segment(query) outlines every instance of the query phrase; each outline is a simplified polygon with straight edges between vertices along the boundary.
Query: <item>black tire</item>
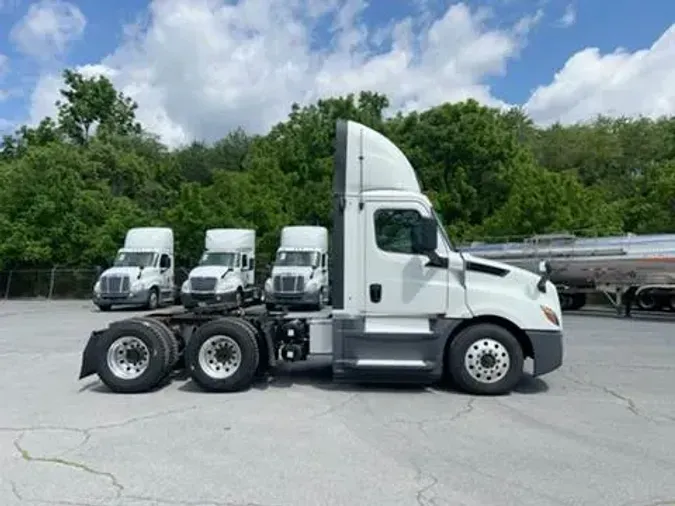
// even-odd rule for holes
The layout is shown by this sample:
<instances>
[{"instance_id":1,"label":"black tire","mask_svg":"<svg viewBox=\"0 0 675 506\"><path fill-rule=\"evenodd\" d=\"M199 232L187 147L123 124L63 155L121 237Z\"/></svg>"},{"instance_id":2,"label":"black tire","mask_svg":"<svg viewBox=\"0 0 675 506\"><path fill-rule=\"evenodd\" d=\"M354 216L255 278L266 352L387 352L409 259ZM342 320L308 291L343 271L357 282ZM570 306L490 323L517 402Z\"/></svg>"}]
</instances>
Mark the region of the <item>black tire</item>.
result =
<instances>
[{"instance_id":1,"label":"black tire","mask_svg":"<svg viewBox=\"0 0 675 506\"><path fill-rule=\"evenodd\" d=\"M645 290L637 296L635 301L640 309L647 311L654 311L658 309L658 300L654 293L649 290Z\"/></svg>"},{"instance_id":2,"label":"black tire","mask_svg":"<svg viewBox=\"0 0 675 506\"><path fill-rule=\"evenodd\" d=\"M226 317L209 322L199 327L188 341L185 351L186 366L193 380L204 390L215 392L233 392L242 390L250 386L253 380L260 361L260 352L255 329L244 320ZM232 340L238 346L241 356L239 365L229 377L217 378L204 369L199 359L200 351L205 343L214 336L223 336ZM214 362L214 367L220 366Z\"/></svg>"},{"instance_id":3,"label":"black tire","mask_svg":"<svg viewBox=\"0 0 675 506\"><path fill-rule=\"evenodd\" d=\"M560 293L562 294L559 294L559 299L561 307L561 310L565 311L570 310L573 308L573 299L572 295L564 293Z\"/></svg>"},{"instance_id":4,"label":"black tire","mask_svg":"<svg viewBox=\"0 0 675 506\"><path fill-rule=\"evenodd\" d=\"M157 386L166 376L169 366L171 353L164 337L156 325L152 325L147 322L132 318L116 322L109 327L101 337L100 348L101 352L98 358L97 371L99 377L106 386L116 393L137 393L149 391ZM149 362L144 372L138 377L127 379L118 376L110 367L107 354L111 346L123 337L132 337L138 339L149 349Z\"/></svg>"},{"instance_id":5,"label":"black tire","mask_svg":"<svg viewBox=\"0 0 675 506\"><path fill-rule=\"evenodd\" d=\"M320 311L324 308L325 296L324 288L322 286L319 291L319 298L318 302L314 307L315 311Z\"/></svg>"},{"instance_id":6,"label":"black tire","mask_svg":"<svg viewBox=\"0 0 675 506\"><path fill-rule=\"evenodd\" d=\"M144 322L153 327L160 333L165 342L168 352L169 361L168 359L167 369L169 369L176 365L179 355L179 342L173 331L165 324L162 321L148 317L142 316L138 316L132 318L132 319Z\"/></svg>"},{"instance_id":7,"label":"black tire","mask_svg":"<svg viewBox=\"0 0 675 506\"><path fill-rule=\"evenodd\" d=\"M524 355L521 346L513 334L504 328L495 324L481 323L463 329L453 340L447 350L448 354L446 363L451 377L459 388L470 394L489 395L500 395L510 392L516 385L521 378L523 373ZM481 355L492 355L490 362L494 361L494 367L482 370L473 368L465 363L465 358L472 347L476 348L478 354L469 360L478 360ZM500 379L492 382L477 380L469 370L478 371L475 375L487 379L494 379L495 374L501 375ZM508 353L509 363L505 373L503 373L504 360L503 353ZM499 343L493 348L493 343Z\"/></svg>"},{"instance_id":8,"label":"black tire","mask_svg":"<svg viewBox=\"0 0 675 506\"><path fill-rule=\"evenodd\" d=\"M148 299L146 303L146 308L149 310L154 310L158 308L159 304L159 292L156 287L152 287L148 294Z\"/></svg>"},{"instance_id":9,"label":"black tire","mask_svg":"<svg viewBox=\"0 0 675 506\"><path fill-rule=\"evenodd\" d=\"M267 311L274 311L276 308L276 304L272 303L265 303L265 307Z\"/></svg>"},{"instance_id":10,"label":"black tire","mask_svg":"<svg viewBox=\"0 0 675 506\"><path fill-rule=\"evenodd\" d=\"M110 311L112 307L112 305L108 304L98 304L97 307L98 307L100 311L105 312Z\"/></svg>"},{"instance_id":11,"label":"black tire","mask_svg":"<svg viewBox=\"0 0 675 506\"><path fill-rule=\"evenodd\" d=\"M584 293L576 293L571 295L571 305L568 309L574 310L578 310L585 306L587 301L586 294Z\"/></svg>"},{"instance_id":12,"label":"black tire","mask_svg":"<svg viewBox=\"0 0 675 506\"><path fill-rule=\"evenodd\" d=\"M237 307L244 307L246 303L246 297L242 288L241 287L237 289L236 299L237 298L236 303L237 301Z\"/></svg>"}]
</instances>

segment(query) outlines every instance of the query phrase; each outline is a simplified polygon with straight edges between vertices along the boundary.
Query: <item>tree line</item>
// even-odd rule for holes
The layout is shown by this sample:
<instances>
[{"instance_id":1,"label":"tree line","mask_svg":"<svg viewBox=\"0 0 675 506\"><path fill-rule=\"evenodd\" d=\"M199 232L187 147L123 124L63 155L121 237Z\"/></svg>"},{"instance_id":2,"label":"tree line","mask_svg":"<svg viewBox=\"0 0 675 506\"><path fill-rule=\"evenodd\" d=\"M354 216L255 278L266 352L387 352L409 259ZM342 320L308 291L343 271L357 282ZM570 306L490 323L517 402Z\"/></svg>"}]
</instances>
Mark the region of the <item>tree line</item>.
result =
<instances>
[{"instance_id":1,"label":"tree line","mask_svg":"<svg viewBox=\"0 0 675 506\"><path fill-rule=\"evenodd\" d=\"M195 142L171 151L136 121L137 104L121 93L103 76L88 78L66 69L56 117L46 117L35 127L24 126L0 142L0 269L109 265L128 228L136 226L171 226L175 233L177 262L188 266L200 258L205 228L248 227L258 230L259 265L270 258L277 244L281 227L292 223L331 226L331 201L333 138L336 118L354 119L383 133L400 146L418 172L424 191L429 195L455 242L566 231L583 235L671 232L675 224L675 118L598 118L590 123L539 128L519 108L503 111L479 105L475 100L442 104L424 111L388 116L389 98L374 91L322 99L311 105L292 104L287 119L273 126L266 135L252 135L239 128L213 143Z\"/></svg>"}]
</instances>

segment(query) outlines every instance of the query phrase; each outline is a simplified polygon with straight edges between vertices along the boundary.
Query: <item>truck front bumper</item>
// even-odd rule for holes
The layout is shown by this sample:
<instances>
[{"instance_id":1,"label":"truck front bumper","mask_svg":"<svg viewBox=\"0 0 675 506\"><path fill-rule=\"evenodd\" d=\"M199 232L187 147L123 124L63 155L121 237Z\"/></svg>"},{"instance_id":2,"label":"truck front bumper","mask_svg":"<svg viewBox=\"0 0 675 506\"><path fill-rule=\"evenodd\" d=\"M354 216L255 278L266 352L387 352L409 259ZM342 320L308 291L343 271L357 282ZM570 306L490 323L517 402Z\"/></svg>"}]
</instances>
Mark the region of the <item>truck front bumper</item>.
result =
<instances>
[{"instance_id":1,"label":"truck front bumper","mask_svg":"<svg viewBox=\"0 0 675 506\"><path fill-rule=\"evenodd\" d=\"M98 294L94 293L92 299L94 304L98 306L101 305L137 305L144 304L148 301L149 289L144 289L136 292L116 293L100 293Z\"/></svg>"},{"instance_id":2,"label":"truck front bumper","mask_svg":"<svg viewBox=\"0 0 675 506\"><path fill-rule=\"evenodd\" d=\"M532 346L534 366L533 371L533 376L539 376L548 373L557 369L562 365L563 357L563 333L559 330L548 331L542 330L527 330L526 333Z\"/></svg>"},{"instance_id":3,"label":"truck front bumper","mask_svg":"<svg viewBox=\"0 0 675 506\"><path fill-rule=\"evenodd\" d=\"M203 304L207 305L210 304L214 304L226 302L235 302L236 298L236 292L231 292L221 293L207 292L195 293L193 292L189 293L181 292L181 302L184 307L194 307Z\"/></svg>"},{"instance_id":4,"label":"truck front bumper","mask_svg":"<svg viewBox=\"0 0 675 506\"><path fill-rule=\"evenodd\" d=\"M317 305L320 301L320 291L314 292L290 293L265 292L265 303L269 304L284 305L303 305L308 304Z\"/></svg>"}]
</instances>

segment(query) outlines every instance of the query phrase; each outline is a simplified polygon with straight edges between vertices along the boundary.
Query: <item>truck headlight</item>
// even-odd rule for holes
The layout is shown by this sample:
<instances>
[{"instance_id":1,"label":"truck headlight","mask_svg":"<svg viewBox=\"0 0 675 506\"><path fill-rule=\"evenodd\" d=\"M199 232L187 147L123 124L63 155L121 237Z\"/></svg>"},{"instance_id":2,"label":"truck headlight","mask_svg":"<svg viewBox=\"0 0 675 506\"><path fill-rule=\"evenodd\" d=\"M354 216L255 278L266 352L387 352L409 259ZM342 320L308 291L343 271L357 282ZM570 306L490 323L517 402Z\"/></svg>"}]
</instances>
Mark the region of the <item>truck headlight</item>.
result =
<instances>
[{"instance_id":1,"label":"truck headlight","mask_svg":"<svg viewBox=\"0 0 675 506\"><path fill-rule=\"evenodd\" d=\"M227 293L235 290L236 288L236 284L234 284L228 281L222 281L217 284L216 289L216 293Z\"/></svg>"},{"instance_id":2,"label":"truck headlight","mask_svg":"<svg viewBox=\"0 0 675 506\"><path fill-rule=\"evenodd\" d=\"M320 283L317 279L311 279L307 282L306 287L307 291L312 293L318 291Z\"/></svg>"},{"instance_id":3,"label":"truck headlight","mask_svg":"<svg viewBox=\"0 0 675 506\"><path fill-rule=\"evenodd\" d=\"M140 281L135 281L131 286L131 291L132 293L136 293L142 290L143 288L143 283Z\"/></svg>"},{"instance_id":4,"label":"truck headlight","mask_svg":"<svg viewBox=\"0 0 675 506\"><path fill-rule=\"evenodd\" d=\"M560 326L560 322L558 317L555 311L549 307L547 306L542 305L541 308L542 311L547 320L548 320L553 324L557 326Z\"/></svg>"},{"instance_id":5,"label":"truck headlight","mask_svg":"<svg viewBox=\"0 0 675 506\"><path fill-rule=\"evenodd\" d=\"M264 290L267 292L271 293L273 290L273 283L271 278L268 278L265 282L264 286Z\"/></svg>"},{"instance_id":6,"label":"truck headlight","mask_svg":"<svg viewBox=\"0 0 675 506\"><path fill-rule=\"evenodd\" d=\"M185 280L181 287L181 292L186 293L190 293L190 284L189 280Z\"/></svg>"},{"instance_id":7,"label":"truck headlight","mask_svg":"<svg viewBox=\"0 0 675 506\"><path fill-rule=\"evenodd\" d=\"M96 294L100 294L101 292L101 282L99 281L97 281L94 286L93 290Z\"/></svg>"}]
</instances>

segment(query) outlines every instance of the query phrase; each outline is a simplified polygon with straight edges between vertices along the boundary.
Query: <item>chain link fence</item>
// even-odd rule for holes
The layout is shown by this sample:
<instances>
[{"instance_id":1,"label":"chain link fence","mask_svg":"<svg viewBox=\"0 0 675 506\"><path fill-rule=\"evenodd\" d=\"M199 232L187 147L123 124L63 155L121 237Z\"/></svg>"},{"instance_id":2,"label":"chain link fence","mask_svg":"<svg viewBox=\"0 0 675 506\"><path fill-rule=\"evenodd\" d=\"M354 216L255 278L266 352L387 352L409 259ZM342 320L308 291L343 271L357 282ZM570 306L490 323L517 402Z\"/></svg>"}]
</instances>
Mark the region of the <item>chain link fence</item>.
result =
<instances>
[{"instance_id":1,"label":"chain link fence","mask_svg":"<svg viewBox=\"0 0 675 506\"><path fill-rule=\"evenodd\" d=\"M0 299L87 299L91 298L94 285L103 269L99 268L67 268L56 267L49 269L20 269L0 271ZM174 274L175 284L179 288L187 278L190 269L182 267L177 267Z\"/></svg>"}]
</instances>

